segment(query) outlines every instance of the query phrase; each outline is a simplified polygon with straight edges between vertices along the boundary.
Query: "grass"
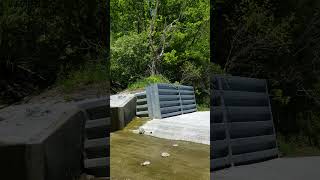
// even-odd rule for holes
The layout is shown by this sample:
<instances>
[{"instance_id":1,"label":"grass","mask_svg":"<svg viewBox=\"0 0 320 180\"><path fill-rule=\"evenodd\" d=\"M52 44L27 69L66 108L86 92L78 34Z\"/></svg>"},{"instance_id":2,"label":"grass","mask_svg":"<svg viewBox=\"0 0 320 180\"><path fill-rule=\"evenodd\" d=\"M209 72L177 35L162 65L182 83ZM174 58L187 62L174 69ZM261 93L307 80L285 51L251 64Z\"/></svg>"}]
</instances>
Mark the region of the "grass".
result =
<instances>
[{"instance_id":1,"label":"grass","mask_svg":"<svg viewBox=\"0 0 320 180\"><path fill-rule=\"evenodd\" d=\"M302 143L297 140L294 140L294 137L292 140L286 141L281 135L277 135L277 140L279 149L282 155L283 156L290 157L309 156L320 156L320 148L311 146L305 143Z\"/></svg>"},{"instance_id":2,"label":"grass","mask_svg":"<svg viewBox=\"0 0 320 180\"><path fill-rule=\"evenodd\" d=\"M197 110L200 111L210 111L210 105L204 104L197 104Z\"/></svg>"},{"instance_id":3,"label":"grass","mask_svg":"<svg viewBox=\"0 0 320 180\"><path fill-rule=\"evenodd\" d=\"M127 89L130 90L135 90L142 89L151 84L156 83L170 83L170 81L165 77L161 75L152 75L154 76L150 76L139 80L131 84L129 84Z\"/></svg>"},{"instance_id":4,"label":"grass","mask_svg":"<svg viewBox=\"0 0 320 180\"><path fill-rule=\"evenodd\" d=\"M56 85L61 88L65 92L71 92L85 86L92 84L102 84L100 85L106 84L108 80L109 82L108 66L102 63L93 64L91 63L92 64L87 64L78 69L71 70L69 73L60 73ZM66 74L64 75L61 74Z\"/></svg>"},{"instance_id":5,"label":"grass","mask_svg":"<svg viewBox=\"0 0 320 180\"><path fill-rule=\"evenodd\" d=\"M124 180L128 179L133 180L181 180L179 179L188 180L206 180L210 179L210 151L210 146L201 144L183 141L177 141L158 138L145 135L135 134L129 131L137 128L147 121L147 119L136 118L125 129L111 134L111 166L110 164L111 172L111 179L116 180ZM167 152L171 155L166 158L161 157L161 152ZM140 164L145 161L149 161L152 163L147 166L141 166ZM178 147L173 147L172 144L178 144Z\"/></svg>"}]
</instances>

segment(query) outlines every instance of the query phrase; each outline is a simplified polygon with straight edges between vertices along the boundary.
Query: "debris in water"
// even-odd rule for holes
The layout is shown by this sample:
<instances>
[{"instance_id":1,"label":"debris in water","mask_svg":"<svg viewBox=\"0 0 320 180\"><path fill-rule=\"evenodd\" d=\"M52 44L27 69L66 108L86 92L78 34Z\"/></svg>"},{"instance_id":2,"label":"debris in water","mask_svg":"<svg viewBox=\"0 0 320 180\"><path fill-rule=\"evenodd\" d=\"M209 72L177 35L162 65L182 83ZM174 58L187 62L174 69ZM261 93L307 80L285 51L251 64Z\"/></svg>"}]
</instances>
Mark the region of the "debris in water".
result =
<instances>
[{"instance_id":1,"label":"debris in water","mask_svg":"<svg viewBox=\"0 0 320 180\"><path fill-rule=\"evenodd\" d=\"M143 166L146 166L151 164L150 161L146 161L140 164Z\"/></svg>"},{"instance_id":2,"label":"debris in water","mask_svg":"<svg viewBox=\"0 0 320 180\"><path fill-rule=\"evenodd\" d=\"M160 155L163 157L169 157L171 155L169 153L165 152L164 152Z\"/></svg>"},{"instance_id":3,"label":"debris in water","mask_svg":"<svg viewBox=\"0 0 320 180\"><path fill-rule=\"evenodd\" d=\"M180 146L177 144L173 144L174 147Z\"/></svg>"},{"instance_id":4,"label":"debris in water","mask_svg":"<svg viewBox=\"0 0 320 180\"><path fill-rule=\"evenodd\" d=\"M139 134L144 134L145 132L146 131L142 128L139 128Z\"/></svg>"}]
</instances>

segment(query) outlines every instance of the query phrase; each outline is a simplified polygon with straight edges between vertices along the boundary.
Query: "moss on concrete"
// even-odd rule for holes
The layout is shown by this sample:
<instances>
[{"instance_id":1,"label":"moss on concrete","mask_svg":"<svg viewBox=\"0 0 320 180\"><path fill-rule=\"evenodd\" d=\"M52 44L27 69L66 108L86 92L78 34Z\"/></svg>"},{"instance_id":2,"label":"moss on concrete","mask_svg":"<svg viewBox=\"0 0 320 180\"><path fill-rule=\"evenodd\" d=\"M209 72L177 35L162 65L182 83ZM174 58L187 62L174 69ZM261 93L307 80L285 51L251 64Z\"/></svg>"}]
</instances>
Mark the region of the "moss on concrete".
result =
<instances>
[{"instance_id":1,"label":"moss on concrete","mask_svg":"<svg viewBox=\"0 0 320 180\"><path fill-rule=\"evenodd\" d=\"M130 131L135 130L137 129L151 119L147 118L145 118L135 117L131 122L127 124L125 128L124 127L123 131L128 131L132 132Z\"/></svg>"}]
</instances>

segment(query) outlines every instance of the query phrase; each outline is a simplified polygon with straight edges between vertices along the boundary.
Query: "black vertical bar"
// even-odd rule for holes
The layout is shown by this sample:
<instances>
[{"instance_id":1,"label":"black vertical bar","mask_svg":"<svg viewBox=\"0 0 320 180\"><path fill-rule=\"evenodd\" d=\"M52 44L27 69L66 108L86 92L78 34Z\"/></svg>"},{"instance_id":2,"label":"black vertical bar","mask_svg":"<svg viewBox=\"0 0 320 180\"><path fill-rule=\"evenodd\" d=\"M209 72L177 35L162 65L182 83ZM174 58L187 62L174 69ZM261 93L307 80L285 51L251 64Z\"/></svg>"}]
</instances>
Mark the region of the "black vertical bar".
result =
<instances>
[{"instance_id":1,"label":"black vertical bar","mask_svg":"<svg viewBox=\"0 0 320 180\"><path fill-rule=\"evenodd\" d=\"M265 87L266 91L265 92L268 100L268 104L269 108L268 106L269 111L272 124L273 129L273 133L275 136L276 138L276 133L274 125L272 110L271 105L270 99L268 91L268 87L267 80L265 80ZM275 139L276 147L277 149L278 145L277 140ZM279 152L276 154L278 154L277 156L279 157Z\"/></svg>"},{"instance_id":2,"label":"black vertical bar","mask_svg":"<svg viewBox=\"0 0 320 180\"><path fill-rule=\"evenodd\" d=\"M230 126L228 121L226 109L224 97L222 84L221 79L221 77L219 77L218 80L218 86L221 105L220 103L220 107L221 106L223 110L222 109L223 115L223 123L225 124L225 128L226 140L228 147L228 157L229 161L231 164L231 166L233 166L232 155L232 150L230 142Z\"/></svg>"},{"instance_id":3,"label":"black vertical bar","mask_svg":"<svg viewBox=\"0 0 320 180\"><path fill-rule=\"evenodd\" d=\"M180 93L181 89L180 91L180 86L176 86L179 94L179 98L181 111L181 114L184 114L183 110L183 106L182 102L181 91Z\"/></svg>"}]
</instances>

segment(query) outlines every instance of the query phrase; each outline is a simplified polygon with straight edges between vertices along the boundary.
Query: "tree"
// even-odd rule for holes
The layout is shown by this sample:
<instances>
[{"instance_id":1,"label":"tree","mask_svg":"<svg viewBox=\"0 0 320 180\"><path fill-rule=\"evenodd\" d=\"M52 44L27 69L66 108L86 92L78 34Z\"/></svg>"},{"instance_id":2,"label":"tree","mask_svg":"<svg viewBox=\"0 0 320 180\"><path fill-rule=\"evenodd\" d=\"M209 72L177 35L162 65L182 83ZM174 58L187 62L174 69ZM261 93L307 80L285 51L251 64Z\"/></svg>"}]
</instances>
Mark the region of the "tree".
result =
<instances>
[{"instance_id":1,"label":"tree","mask_svg":"<svg viewBox=\"0 0 320 180\"><path fill-rule=\"evenodd\" d=\"M166 77L172 82L186 83L192 85L192 77L200 77L202 83L194 84L199 91L200 96L208 96L209 88L209 83L206 85L202 84L209 78L208 71L205 67L209 67L210 47L209 48L210 26L209 22L210 18L210 11L209 0L189 0L185 1L181 0L140 0L135 3L131 1L113 0L110 2L115 6L111 13L111 18L114 22L111 27L112 32L112 57L118 57L111 59L113 67L123 67L122 71L112 71L116 74L112 74L113 83L124 88L129 84L141 78L140 75L147 76L160 74ZM118 51L122 47L127 47L128 51L133 47L137 47L140 51L132 53L124 51ZM137 64L143 64L138 72L132 65ZM127 80L120 80L121 73L125 72ZM125 57L132 64L123 65ZM187 72L184 68L192 68L192 71ZM136 43L133 37L138 38L135 40L142 45ZM127 54L131 54L129 58Z\"/></svg>"}]
</instances>

